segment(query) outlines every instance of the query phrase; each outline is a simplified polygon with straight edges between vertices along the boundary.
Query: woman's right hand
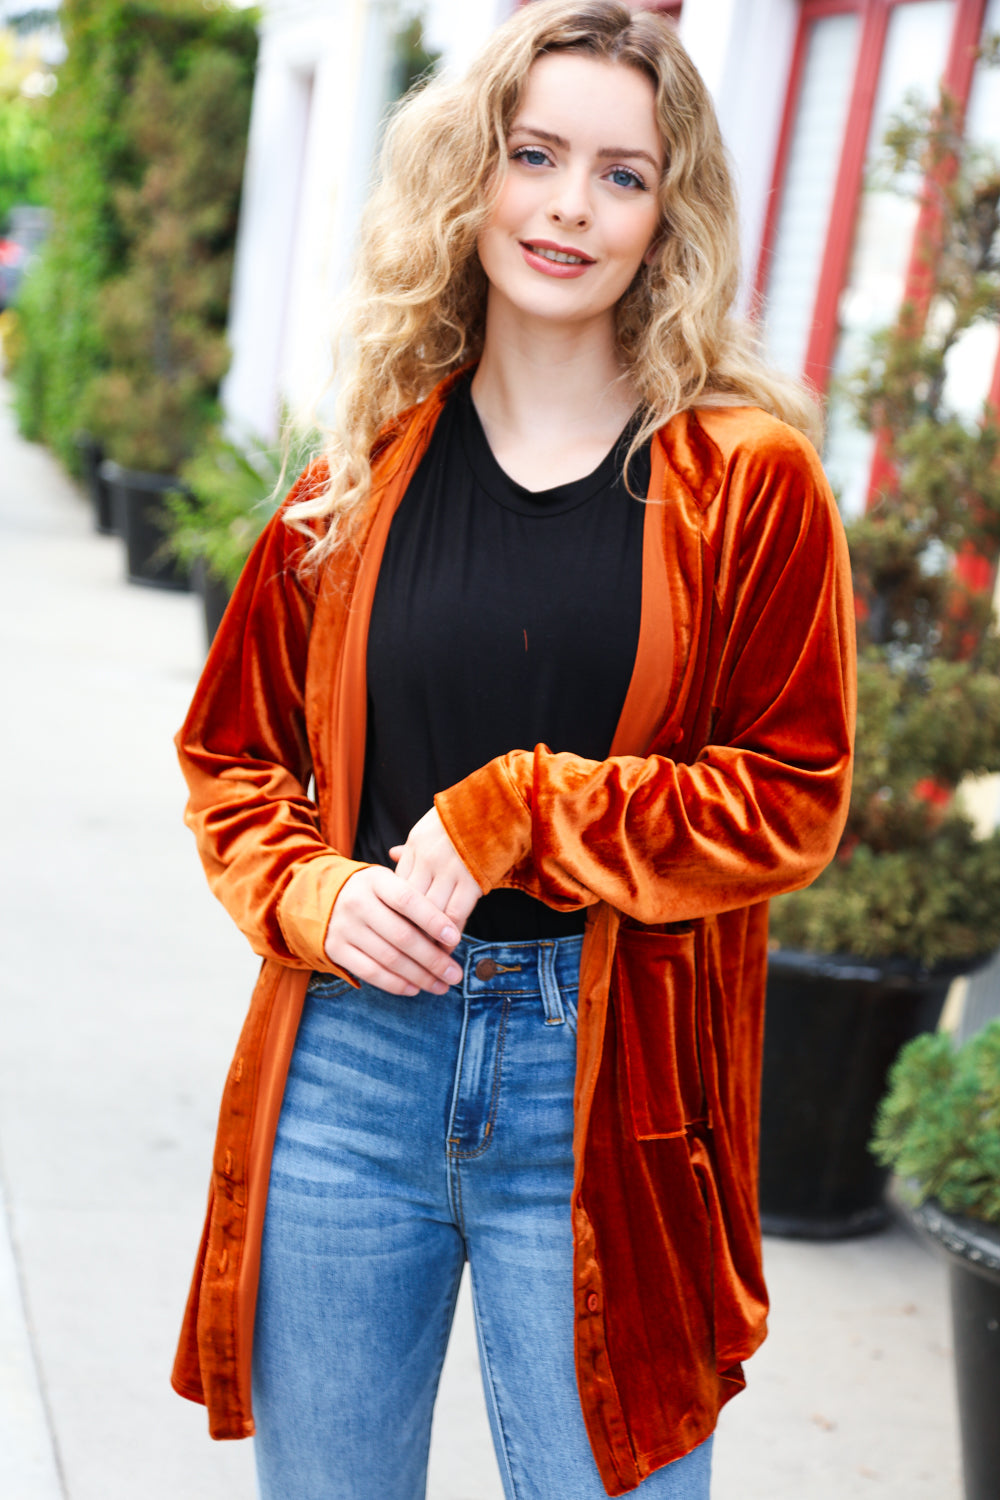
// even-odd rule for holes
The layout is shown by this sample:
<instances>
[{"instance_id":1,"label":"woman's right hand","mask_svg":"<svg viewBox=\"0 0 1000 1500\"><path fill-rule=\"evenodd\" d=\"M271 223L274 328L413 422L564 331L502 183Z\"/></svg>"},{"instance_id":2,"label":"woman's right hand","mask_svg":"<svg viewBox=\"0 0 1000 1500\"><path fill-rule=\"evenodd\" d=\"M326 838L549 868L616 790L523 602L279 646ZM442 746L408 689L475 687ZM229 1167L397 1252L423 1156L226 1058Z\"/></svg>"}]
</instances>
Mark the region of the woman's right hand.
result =
<instances>
[{"instance_id":1,"label":"woman's right hand","mask_svg":"<svg viewBox=\"0 0 1000 1500\"><path fill-rule=\"evenodd\" d=\"M442 995L463 976L460 968L450 956L461 935L453 924L432 902L387 868L372 864L355 873L344 884L335 902L324 944L328 959L360 980L397 995L415 995L423 989Z\"/></svg>"}]
</instances>

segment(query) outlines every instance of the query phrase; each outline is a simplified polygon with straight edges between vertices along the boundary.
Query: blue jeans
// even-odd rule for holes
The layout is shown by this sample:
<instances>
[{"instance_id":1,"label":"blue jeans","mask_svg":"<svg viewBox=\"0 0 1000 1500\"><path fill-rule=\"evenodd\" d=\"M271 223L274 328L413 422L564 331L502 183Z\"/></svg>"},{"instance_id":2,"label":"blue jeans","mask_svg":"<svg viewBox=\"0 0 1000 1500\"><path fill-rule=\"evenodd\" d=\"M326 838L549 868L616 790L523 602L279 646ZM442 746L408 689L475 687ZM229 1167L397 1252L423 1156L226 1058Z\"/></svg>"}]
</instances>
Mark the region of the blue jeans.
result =
<instances>
[{"instance_id":1,"label":"blue jeans","mask_svg":"<svg viewBox=\"0 0 1000 1500\"><path fill-rule=\"evenodd\" d=\"M404 998L316 973L310 982L277 1132L264 1233L254 1352L257 1475L263 1500L420 1500L424 1496L432 1411L464 1261L468 1257L486 1398L504 1487L508 1500L602 1500L605 1494L583 1424L574 1369L570 1204L576 1005L581 938L494 945L464 939L455 953L465 978L445 995ZM708 1500L711 1439L640 1485L641 1500Z\"/></svg>"}]
</instances>

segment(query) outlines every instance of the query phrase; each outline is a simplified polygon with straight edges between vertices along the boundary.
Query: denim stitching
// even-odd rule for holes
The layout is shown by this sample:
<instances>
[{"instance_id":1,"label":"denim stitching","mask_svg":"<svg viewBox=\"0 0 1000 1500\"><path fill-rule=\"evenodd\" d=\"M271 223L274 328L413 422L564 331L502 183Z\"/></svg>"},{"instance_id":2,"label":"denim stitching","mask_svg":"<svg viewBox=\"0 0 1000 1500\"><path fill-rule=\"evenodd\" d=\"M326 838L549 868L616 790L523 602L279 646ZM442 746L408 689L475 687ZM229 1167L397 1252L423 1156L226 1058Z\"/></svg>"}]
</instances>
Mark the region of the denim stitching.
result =
<instances>
[{"instance_id":1,"label":"denim stitching","mask_svg":"<svg viewBox=\"0 0 1000 1500\"><path fill-rule=\"evenodd\" d=\"M448 1179L450 1185L451 1179L450 1164L458 1154L452 1151L453 1138L450 1133L455 1126L455 1117L460 1094L462 1070L469 1022L469 1008L468 997L464 997L462 1024L457 1052L452 1097L446 1131L446 1164L448 1164ZM453 1201L453 1214L457 1210Z\"/></svg>"},{"instance_id":2,"label":"denim stitching","mask_svg":"<svg viewBox=\"0 0 1000 1500\"><path fill-rule=\"evenodd\" d=\"M475 1279L470 1262L470 1276L474 1310L481 1352L481 1372L494 1418L495 1430L499 1437L502 1450L504 1476L509 1484L508 1493L512 1500L517 1500L517 1487L515 1482L509 1453L507 1436L505 1432L493 1376L485 1324L481 1317Z\"/></svg>"},{"instance_id":3,"label":"denim stitching","mask_svg":"<svg viewBox=\"0 0 1000 1500\"><path fill-rule=\"evenodd\" d=\"M464 1205L462 1197L462 1187L458 1156L450 1156L448 1173L449 1181L449 1187L454 1184L454 1192L450 1192L452 1203L452 1212L455 1217L457 1226L462 1234L463 1240L467 1238L464 1216Z\"/></svg>"},{"instance_id":4,"label":"denim stitching","mask_svg":"<svg viewBox=\"0 0 1000 1500\"><path fill-rule=\"evenodd\" d=\"M484 1143L474 1150L450 1152L454 1160L471 1160L483 1155L489 1148L493 1140L492 1128L495 1118L501 1080L504 1047L510 1010L509 999L505 997L500 1023L493 1083L487 1122L487 1134ZM449 1147L452 1140L449 1136Z\"/></svg>"},{"instance_id":5,"label":"denim stitching","mask_svg":"<svg viewBox=\"0 0 1000 1500\"><path fill-rule=\"evenodd\" d=\"M314 971L307 987L307 993L310 998L329 999L337 998L353 989L349 982L336 975L328 975L320 971Z\"/></svg>"},{"instance_id":6,"label":"denim stitching","mask_svg":"<svg viewBox=\"0 0 1000 1500\"><path fill-rule=\"evenodd\" d=\"M534 995L538 993L537 989L532 987L522 989L502 990L496 998ZM478 994L472 997L478 998ZM482 993L489 993L485 991Z\"/></svg>"}]
</instances>

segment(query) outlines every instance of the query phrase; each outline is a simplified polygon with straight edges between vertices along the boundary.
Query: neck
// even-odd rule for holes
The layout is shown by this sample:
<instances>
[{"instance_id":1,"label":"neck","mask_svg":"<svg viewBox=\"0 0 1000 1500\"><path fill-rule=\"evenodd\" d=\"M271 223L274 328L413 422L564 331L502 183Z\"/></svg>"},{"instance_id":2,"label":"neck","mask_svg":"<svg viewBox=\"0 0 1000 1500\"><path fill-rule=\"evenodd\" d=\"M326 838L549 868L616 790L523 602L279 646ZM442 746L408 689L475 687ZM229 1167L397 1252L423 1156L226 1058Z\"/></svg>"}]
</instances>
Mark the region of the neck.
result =
<instances>
[{"instance_id":1,"label":"neck","mask_svg":"<svg viewBox=\"0 0 1000 1500\"><path fill-rule=\"evenodd\" d=\"M598 442L615 440L637 404L638 398L618 355L611 316L579 324L557 326L526 318L492 295L488 304L483 353L472 384L473 398L490 440L529 439L540 431L564 434L568 440L578 433Z\"/></svg>"}]
</instances>

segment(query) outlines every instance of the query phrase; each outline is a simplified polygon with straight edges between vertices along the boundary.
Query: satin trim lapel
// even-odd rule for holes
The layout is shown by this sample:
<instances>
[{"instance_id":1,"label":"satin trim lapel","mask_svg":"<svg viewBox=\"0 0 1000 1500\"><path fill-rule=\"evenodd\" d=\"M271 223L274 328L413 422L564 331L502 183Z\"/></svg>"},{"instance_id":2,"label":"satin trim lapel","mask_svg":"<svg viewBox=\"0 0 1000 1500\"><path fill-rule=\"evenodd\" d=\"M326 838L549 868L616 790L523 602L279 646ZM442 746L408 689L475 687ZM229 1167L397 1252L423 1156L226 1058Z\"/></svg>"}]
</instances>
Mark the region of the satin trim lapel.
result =
<instances>
[{"instance_id":1,"label":"satin trim lapel","mask_svg":"<svg viewBox=\"0 0 1000 1500\"><path fill-rule=\"evenodd\" d=\"M668 689L674 676L674 633L664 534L667 526L665 487L666 462L661 442L655 438L651 446L651 474L644 519L640 625L639 637L633 671L610 751L612 755L646 755L664 718L665 707L673 701Z\"/></svg>"},{"instance_id":2,"label":"satin trim lapel","mask_svg":"<svg viewBox=\"0 0 1000 1500\"><path fill-rule=\"evenodd\" d=\"M439 414L456 376L429 397L397 449L389 455L373 492L373 517L365 540L352 594L331 704L332 744L343 758L343 773L337 780L337 796L331 807L328 839L332 846L348 854L353 850L359 816L364 773L367 718L367 640L376 587L393 516L428 445Z\"/></svg>"}]
</instances>

